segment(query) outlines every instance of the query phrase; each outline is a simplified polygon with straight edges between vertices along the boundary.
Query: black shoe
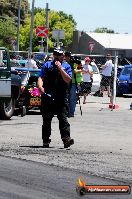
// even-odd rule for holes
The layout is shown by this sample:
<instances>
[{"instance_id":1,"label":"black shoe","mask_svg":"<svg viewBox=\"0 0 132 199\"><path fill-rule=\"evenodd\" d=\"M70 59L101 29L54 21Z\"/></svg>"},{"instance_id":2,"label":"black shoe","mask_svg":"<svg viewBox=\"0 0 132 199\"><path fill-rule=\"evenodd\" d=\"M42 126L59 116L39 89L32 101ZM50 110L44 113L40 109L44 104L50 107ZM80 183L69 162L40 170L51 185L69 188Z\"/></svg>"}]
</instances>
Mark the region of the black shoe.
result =
<instances>
[{"instance_id":1,"label":"black shoe","mask_svg":"<svg viewBox=\"0 0 132 199\"><path fill-rule=\"evenodd\" d=\"M74 139L68 138L64 139L61 140L63 140L64 148L68 148L72 145L74 144Z\"/></svg>"},{"instance_id":2,"label":"black shoe","mask_svg":"<svg viewBox=\"0 0 132 199\"><path fill-rule=\"evenodd\" d=\"M49 145L51 141L51 139L47 140L49 141L43 141L43 147L45 148L49 148Z\"/></svg>"},{"instance_id":3,"label":"black shoe","mask_svg":"<svg viewBox=\"0 0 132 199\"><path fill-rule=\"evenodd\" d=\"M72 115L71 112L68 116L68 118L73 117L74 117L74 112Z\"/></svg>"},{"instance_id":4,"label":"black shoe","mask_svg":"<svg viewBox=\"0 0 132 199\"><path fill-rule=\"evenodd\" d=\"M103 93L101 93L100 92L99 97L103 97Z\"/></svg>"},{"instance_id":5,"label":"black shoe","mask_svg":"<svg viewBox=\"0 0 132 199\"><path fill-rule=\"evenodd\" d=\"M99 96L100 95L100 91L96 91L93 95L94 96Z\"/></svg>"},{"instance_id":6,"label":"black shoe","mask_svg":"<svg viewBox=\"0 0 132 199\"><path fill-rule=\"evenodd\" d=\"M43 142L43 148L49 148L49 143L47 143Z\"/></svg>"}]
</instances>

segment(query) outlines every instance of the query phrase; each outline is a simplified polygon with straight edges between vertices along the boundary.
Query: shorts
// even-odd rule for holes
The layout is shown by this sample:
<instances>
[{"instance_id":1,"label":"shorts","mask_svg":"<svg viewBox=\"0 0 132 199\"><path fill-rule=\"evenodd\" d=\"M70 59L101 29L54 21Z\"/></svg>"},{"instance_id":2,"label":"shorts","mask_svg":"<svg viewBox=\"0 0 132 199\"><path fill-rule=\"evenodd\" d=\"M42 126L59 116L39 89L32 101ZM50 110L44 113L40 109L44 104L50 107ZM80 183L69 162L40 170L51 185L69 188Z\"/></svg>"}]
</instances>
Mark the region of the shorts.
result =
<instances>
[{"instance_id":1,"label":"shorts","mask_svg":"<svg viewBox=\"0 0 132 199\"><path fill-rule=\"evenodd\" d=\"M101 86L108 87L106 86L110 86L111 80L111 76L106 76L102 75L101 84Z\"/></svg>"},{"instance_id":2,"label":"shorts","mask_svg":"<svg viewBox=\"0 0 132 199\"><path fill-rule=\"evenodd\" d=\"M86 94L92 93L91 92L92 82L81 82L80 85L80 91L81 95Z\"/></svg>"}]
</instances>

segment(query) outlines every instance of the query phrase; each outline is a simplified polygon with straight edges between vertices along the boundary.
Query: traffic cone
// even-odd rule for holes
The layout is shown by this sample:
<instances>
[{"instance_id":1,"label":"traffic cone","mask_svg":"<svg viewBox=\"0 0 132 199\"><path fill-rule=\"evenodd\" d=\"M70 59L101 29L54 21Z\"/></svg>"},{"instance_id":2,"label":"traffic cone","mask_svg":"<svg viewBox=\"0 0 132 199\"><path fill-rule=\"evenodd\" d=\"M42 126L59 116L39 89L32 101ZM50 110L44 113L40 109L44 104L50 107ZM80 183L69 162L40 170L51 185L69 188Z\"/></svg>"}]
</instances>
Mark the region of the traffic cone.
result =
<instances>
[{"instance_id":1,"label":"traffic cone","mask_svg":"<svg viewBox=\"0 0 132 199\"><path fill-rule=\"evenodd\" d=\"M112 109L118 109L119 107L119 105L117 104L113 104L113 99L111 95L110 97L110 101L109 108Z\"/></svg>"},{"instance_id":2,"label":"traffic cone","mask_svg":"<svg viewBox=\"0 0 132 199\"><path fill-rule=\"evenodd\" d=\"M119 105L117 104L111 104L110 102L109 107L111 109L118 109L119 107Z\"/></svg>"}]
</instances>

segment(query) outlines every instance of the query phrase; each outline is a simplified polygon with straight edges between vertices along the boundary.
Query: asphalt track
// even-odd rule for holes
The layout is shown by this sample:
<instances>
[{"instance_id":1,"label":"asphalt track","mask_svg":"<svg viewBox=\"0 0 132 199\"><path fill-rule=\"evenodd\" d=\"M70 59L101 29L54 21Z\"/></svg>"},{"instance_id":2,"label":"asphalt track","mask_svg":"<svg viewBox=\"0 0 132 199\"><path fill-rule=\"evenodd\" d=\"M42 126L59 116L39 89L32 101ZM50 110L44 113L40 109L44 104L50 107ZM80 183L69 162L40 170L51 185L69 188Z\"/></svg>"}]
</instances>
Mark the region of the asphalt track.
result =
<instances>
[{"instance_id":1,"label":"asphalt track","mask_svg":"<svg viewBox=\"0 0 132 199\"><path fill-rule=\"evenodd\" d=\"M14 159L15 158L6 158L0 156L0 199L67 199L80 198L76 191L76 188L78 183L78 179L82 176L88 186L95 185L127 185L120 182L94 176L93 176L70 169L61 168L59 167L46 165L42 163L38 163L30 161ZM124 199L128 199L132 198L132 195L124 194L100 194L88 194L84 196L84 198L95 199L120 199L120 198Z\"/></svg>"},{"instance_id":2,"label":"asphalt track","mask_svg":"<svg viewBox=\"0 0 132 199\"><path fill-rule=\"evenodd\" d=\"M42 149L41 130L42 119L39 111L32 111L27 115L25 117L15 116L9 121L0 121L0 155L8 157L14 157L23 160L30 160L47 165L56 166L65 169L70 169L73 171L81 172L91 176L97 176L122 182L123 183L132 184L132 132L132 125L131 120L132 116L132 112L129 108L132 98L117 98L115 103L119 105L119 109L113 111L108 108L109 102L109 98L106 96L102 98L91 96L89 96L85 105L82 104L82 98L81 103L83 113L82 117L80 114L79 105L77 103L76 114L74 118L68 118L71 125L71 136L75 139L75 143L70 150L65 150L61 141L58 126L58 122L56 117L53 118L52 125L51 148L47 149Z\"/></svg>"}]
</instances>

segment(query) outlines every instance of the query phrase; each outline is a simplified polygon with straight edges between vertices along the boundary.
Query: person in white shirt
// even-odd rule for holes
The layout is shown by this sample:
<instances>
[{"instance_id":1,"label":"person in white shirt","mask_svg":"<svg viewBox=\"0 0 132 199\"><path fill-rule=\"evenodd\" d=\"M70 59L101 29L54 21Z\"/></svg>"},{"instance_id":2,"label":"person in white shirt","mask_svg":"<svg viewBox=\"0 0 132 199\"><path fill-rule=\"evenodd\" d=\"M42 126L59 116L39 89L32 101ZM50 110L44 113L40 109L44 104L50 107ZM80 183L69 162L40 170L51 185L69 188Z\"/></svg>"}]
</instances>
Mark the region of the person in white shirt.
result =
<instances>
[{"instance_id":1,"label":"person in white shirt","mask_svg":"<svg viewBox=\"0 0 132 199\"><path fill-rule=\"evenodd\" d=\"M111 94L110 89L111 76L113 64L112 62L111 55L109 54L107 54L106 59L107 59L105 64L103 65L102 66L102 73L101 86L101 90L100 97L103 97L103 94L106 87L108 95L109 98Z\"/></svg>"},{"instance_id":2,"label":"person in white shirt","mask_svg":"<svg viewBox=\"0 0 132 199\"><path fill-rule=\"evenodd\" d=\"M25 65L26 68L31 68L38 69L36 62L34 59L34 54L31 55L31 59L29 59Z\"/></svg>"},{"instance_id":3,"label":"person in white shirt","mask_svg":"<svg viewBox=\"0 0 132 199\"><path fill-rule=\"evenodd\" d=\"M91 60L89 57L87 57L84 59L85 63L82 67L83 67L82 71L83 81L80 85L81 86L81 90L83 94L84 98L83 100L83 104L87 103L86 102L86 97L90 92L91 94L92 81L91 77L92 77L93 72L92 68L90 64Z\"/></svg>"}]
</instances>

